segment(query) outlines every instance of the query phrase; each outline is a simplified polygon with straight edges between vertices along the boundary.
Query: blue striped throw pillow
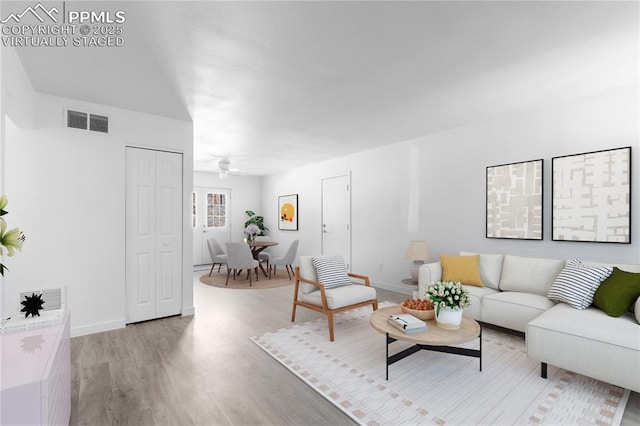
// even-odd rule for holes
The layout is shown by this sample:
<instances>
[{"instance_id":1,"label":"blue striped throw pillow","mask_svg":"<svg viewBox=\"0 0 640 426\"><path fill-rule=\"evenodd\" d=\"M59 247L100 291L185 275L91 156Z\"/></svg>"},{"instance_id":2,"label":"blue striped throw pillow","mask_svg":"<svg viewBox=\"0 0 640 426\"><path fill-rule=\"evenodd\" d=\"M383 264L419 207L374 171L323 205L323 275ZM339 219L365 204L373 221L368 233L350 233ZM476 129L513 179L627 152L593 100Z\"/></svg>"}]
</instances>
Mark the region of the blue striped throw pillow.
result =
<instances>
[{"instance_id":1,"label":"blue striped throw pillow","mask_svg":"<svg viewBox=\"0 0 640 426\"><path fill-rule=\"evenodd\" d=\"M599 266L597 267L584 265L580 260L575 259L568 262L556 278L548 293L548 299L566 303L577 309L585 309L591 305L596 291L600 285L612 272L612 268Z\"/></svg>"},{"instance_id":2,"label":"blue striped throw pillow","mask_svg":"<svg viewBox=\"0 0 640 426\"><path fill-rule=\"evenodd\" d=\"M340 256L334 256L332 257L313 257L312 262L316 270L318 277L318 281L325 286L325 289L328 289L352 284L347 274L346 266L345 266L343 258Z\"/></svg>"}]
</instances>

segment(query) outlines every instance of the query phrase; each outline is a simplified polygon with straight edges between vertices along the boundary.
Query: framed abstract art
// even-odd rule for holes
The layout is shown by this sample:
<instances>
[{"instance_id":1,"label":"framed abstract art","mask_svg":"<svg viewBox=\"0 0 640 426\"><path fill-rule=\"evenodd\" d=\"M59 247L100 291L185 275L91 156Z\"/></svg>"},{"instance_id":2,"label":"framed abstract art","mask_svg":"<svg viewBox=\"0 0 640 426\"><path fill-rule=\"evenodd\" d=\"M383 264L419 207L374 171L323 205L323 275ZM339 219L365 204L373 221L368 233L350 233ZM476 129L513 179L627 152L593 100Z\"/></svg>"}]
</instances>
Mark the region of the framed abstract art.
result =
<instances>
[{"instance_id":1,"label":"framed abstract art","mask_svg":"<svg viewBox=\"0 0 640 426\"><path fill-rule=\"evenodd\" d=\"M552 158L552 241L564 241L601 242L631 244L631 147L619 148Z\"/></svg>"},{"instance_id":2,"label":"framed abstract art","mask_svg":"<svg viewBox=\"0 0 640 426\"><path fill-rule=\"evenodd\" d=\"M298 231L298 194L291 194L291 195L278 196L278 210L279 222L278 229L283 230L291 230Z\"/></svg>"},{"instance_id":3,"label":"framed abstract art","mask_svg":"<svg viewBox=\"0 0 640 426\"><path fill-rule=\"evenodd\" d=\"M543 159L486 167L486 238L492 238L536 240L542 240L543 198Z\"/></svg>"}]
</instances>

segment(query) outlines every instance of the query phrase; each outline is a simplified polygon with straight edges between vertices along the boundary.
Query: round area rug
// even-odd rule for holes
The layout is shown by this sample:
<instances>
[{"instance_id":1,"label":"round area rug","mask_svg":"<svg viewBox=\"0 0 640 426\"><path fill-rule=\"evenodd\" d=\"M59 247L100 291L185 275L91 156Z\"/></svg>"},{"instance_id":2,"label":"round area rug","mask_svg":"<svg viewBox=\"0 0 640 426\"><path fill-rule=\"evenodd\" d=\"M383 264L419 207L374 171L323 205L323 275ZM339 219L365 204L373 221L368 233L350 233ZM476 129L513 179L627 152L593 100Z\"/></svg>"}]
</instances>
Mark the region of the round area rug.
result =
<instances>
[{"instance_id":1,"label":"round area rug","mask_svg":"<svg viewBox=\"0 0 640 426\"><path fill-rule=\"evenodd\" d=\"M259 272L259 280L256 281L254 272L252 275L252 283L251 287L245 271L234 279L232 275L229 279L228 285L225 285L227 275L226 271L221 271L219 274L215 269L210 278L207 273L200 277L200 281L204 284L214 287L233 289L263 289L280 287L292 285L294 283L294 279L289 280L289 279L285 271L278 271L278 276L269 279Z\"/></svg>"}]
</instances>

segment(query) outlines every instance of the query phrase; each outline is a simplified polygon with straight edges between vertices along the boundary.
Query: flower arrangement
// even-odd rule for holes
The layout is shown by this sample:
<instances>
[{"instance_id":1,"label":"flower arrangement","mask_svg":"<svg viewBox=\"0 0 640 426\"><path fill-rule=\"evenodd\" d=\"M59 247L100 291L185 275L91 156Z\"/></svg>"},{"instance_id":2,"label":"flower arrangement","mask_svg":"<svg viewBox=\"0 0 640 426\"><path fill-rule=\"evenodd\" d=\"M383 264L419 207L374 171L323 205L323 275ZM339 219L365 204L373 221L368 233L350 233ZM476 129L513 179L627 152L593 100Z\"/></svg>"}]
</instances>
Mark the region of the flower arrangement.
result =
<instances>
[{"instance_id":1,"label":"flower arrangement","mask_svg":"<svg viewBox=\"0 0 640 426\"><path fill-rule=\"evenodd\" d=\"M255 224L249 224L245 229L245 234L247 237L247 241L251 241L256 237L254 236L258 235L262 232L259 227Z\"/></svg>"},{"instance_id":2,"label":"flower arrangement","mask_svg":"<svg viewBox=\"0 0 640 426\"><path fill-rule=\"evenodd\" d=\"M429 286L425 291L425 297L433 301L436 311L436 315L438 315L440 308L447 307L458 310L470 306L470 301L468 297L468 290L464 288L460 282L446 281L438 281Z\"/></svg>"},{"instance_id":3,"label":"flower arrangement","mask_svg":"<svg viewBox=\"0 0 640 426\"><path fill-rule=\"evenodd\" d=\"M4 254L3 248L5 248L9 257L13 256L16 250L21 251L23 243L26 238L22 231L16 228L7 231L7 224L4 218L2 217L8 213L5 209L8 203L7 197L3 195L4 196L0 196L0 255ZM4 264L0 263L0 275L4 276L4 271L9 269Z\"/></svg>"}]
</instances>

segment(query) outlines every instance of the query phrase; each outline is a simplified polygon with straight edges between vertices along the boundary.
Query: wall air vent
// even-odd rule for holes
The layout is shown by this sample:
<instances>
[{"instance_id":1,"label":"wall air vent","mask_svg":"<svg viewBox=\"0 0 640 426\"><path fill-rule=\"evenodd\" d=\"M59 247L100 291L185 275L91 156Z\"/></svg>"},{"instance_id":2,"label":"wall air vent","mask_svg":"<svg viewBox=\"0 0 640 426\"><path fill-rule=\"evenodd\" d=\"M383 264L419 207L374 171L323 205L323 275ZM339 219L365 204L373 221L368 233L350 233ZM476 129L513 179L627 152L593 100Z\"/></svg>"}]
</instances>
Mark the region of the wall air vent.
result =
<instances>
[{"instance_id":1,"label":"wall air vent","mask_svg":"<svg viewBox=\"0 0 640 426\"><path fill-rule=\"evenodd\" d=\"M108 124L109 118L106 116L70 110L67 110L66 124L68 128L73 128L77 129L94 131L104 133L108 133Z\"/></svg>"},{"instance_id":2,"label":"wall air vent","mask_svg":"<svg viewBox=\"0 0 640 426\"><path fill-rule=\"evenodd\" d=\"M90 130L99 132L108 133L108 117L98 115L90 114Z\"/></svg>"},{"instance_id":3,"label":"wall air vent","mask_svg":"<svg viewBox=\"0 0 640 426\"><path fill-rule=\"evenodd\" d=\"M81 112L69 110L67 112L67 127L86 130L87 129L88 115L89 114Z\"/></svg>"}]
</instances>

